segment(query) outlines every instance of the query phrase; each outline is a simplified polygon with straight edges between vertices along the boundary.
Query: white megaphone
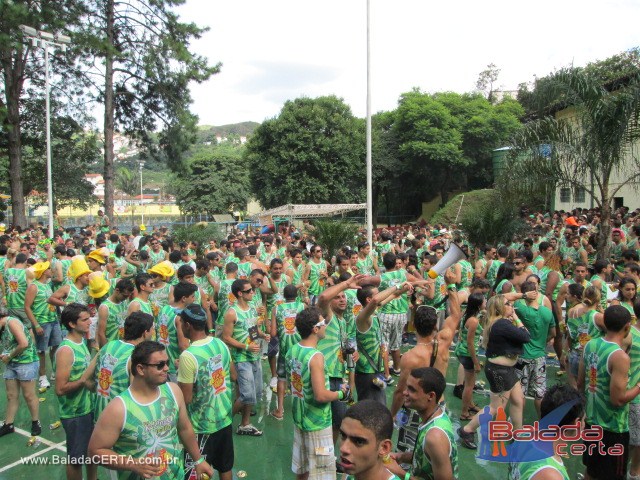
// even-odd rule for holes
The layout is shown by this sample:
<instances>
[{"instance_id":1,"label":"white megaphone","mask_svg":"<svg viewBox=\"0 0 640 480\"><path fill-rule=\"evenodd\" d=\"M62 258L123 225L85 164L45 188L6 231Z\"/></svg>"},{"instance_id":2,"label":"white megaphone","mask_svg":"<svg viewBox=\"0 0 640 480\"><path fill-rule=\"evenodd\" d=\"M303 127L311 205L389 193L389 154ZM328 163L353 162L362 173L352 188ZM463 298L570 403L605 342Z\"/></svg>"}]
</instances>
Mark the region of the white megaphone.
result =
<instances>
[{"instance_id":1,"label":"white megaphone","mask_svg":"<svg viewBox=\"0 0 640 480\"><path fill-rule=\"evenodd\" d=\"M436 265L428 271L428 276L433 279L437 278L445 273L447 269L459 261L468 257L455 243L451 243L450 247L442 258L438 261Z\"/></svg>"}]
</instances>

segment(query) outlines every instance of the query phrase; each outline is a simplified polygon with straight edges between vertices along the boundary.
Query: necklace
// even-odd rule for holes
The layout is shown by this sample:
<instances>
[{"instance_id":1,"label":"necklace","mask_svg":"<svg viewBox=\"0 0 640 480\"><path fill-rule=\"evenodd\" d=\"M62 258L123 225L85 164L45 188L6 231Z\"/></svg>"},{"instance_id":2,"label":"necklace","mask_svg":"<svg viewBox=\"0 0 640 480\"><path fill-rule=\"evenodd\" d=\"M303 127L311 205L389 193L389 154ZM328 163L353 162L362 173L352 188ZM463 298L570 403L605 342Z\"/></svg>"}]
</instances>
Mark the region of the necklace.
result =
<instances>
[{"instance_id":1,"label":"necklace","mask_svg":"<svg viewBox=\"0 0 640 480\"><path fill-rule=\"evenodd\" d=\"M433 344L433 340L432 339L429 343L419 342L416 343L416 346L419 345L431 346Z\"/></svg>"},{"instance_id":2,"label":"necklace","mask_svg":"<svg viewBox=\"0 0 640 480\"><path fill-rule=\"evenodd\" d=\"M427 424L433 417L440 408L440 407L438 404L431 414L425 421L420 424L422 426Z\"/></svg>"}]
</instances>

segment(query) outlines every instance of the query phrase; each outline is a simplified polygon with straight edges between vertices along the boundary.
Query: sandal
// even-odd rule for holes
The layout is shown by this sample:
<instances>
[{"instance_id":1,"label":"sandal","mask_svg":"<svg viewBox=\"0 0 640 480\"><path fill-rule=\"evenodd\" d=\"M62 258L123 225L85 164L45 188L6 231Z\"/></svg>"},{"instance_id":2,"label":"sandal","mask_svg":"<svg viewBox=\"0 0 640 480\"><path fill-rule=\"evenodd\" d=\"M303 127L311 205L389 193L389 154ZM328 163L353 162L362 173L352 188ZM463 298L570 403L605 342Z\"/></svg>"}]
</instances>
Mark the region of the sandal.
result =
<instances>
[{"instance_id":1,"label":"sandal","mask_svg":"<svg viewBox=\"0 0 640 480\"><path fill-rule=\"evenodd\" d=\"M474 415L470 413L469 413L465 415L463 414L461 414L459 418L460 421L469 421L473 419L474 417Z\"/></svg>"},{"instance_id":2,"label":"sandal","mask_svg":"<svg viewBox=\"0 0 640 480\"><path fill-rule=\"evenodd\" d=\"M480 407L476 405L473 405L468 408L469 412L476 413L480 412L481 411L483 407Z\"/></svg>"}]
</instances>

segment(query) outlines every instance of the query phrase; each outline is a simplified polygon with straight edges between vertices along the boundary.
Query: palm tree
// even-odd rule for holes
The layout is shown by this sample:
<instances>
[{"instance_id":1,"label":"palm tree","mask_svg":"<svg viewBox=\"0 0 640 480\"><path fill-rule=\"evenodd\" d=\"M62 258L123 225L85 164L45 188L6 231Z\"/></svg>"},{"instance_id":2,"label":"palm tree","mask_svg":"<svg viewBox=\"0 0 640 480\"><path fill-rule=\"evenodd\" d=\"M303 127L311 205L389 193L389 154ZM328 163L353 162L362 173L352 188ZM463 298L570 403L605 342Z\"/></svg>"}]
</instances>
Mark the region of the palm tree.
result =
<instances>
[{"instance_id":1,"label":"palm tree","mask_svg":"<svg viewBox=\"0 0 640 480\"><path fill-rule=\"evenodd\" d=\"M604 83L600 72L594 69L568 68L561 70L539 82L534 94L546 111L538 118L526 124L513 142L512 157L499 183L502 191L507 194L511 192L526 194L539 187L540 182L546 182L553 190L558 186L582 188L589 193L601 211L601 221L598 236L598 258L609 258L612 201L622 187L640 179L640 163L637 153L637 142L640 137L640 69L633 64L620 78ZM613 174L622 182L611 185Z\"/></svg>"},{"instance_id":2,"label":"palm tree","mask_svg":"<svg viewBox=\"0 0 640 480\"><path fill-rule=\"evenodd\" d=\"M342 220L331 220L327 219L314 222L314 228L313 235L317 244L321 246L325 251L325 255L330 262L332 257L337 254L340 248L347 245L354 247L356 236L358 232L358 227L356 224Z\"/></svg>"},{"instance_id":3,"label":"palm tree","mask_svg":"<svg viewBox=\"0 0 640 480\"><path fill-rule=\"evenodd\" d=\"M136 176L128 169L124 167L120 167L116 173L116 180L115 184L116 188L123 192L131 197L134 197L138 191L139 185ZM131 215L131 222L132 228L134 225L134 210L132 204Z\"/></svg>"}]
</instances>

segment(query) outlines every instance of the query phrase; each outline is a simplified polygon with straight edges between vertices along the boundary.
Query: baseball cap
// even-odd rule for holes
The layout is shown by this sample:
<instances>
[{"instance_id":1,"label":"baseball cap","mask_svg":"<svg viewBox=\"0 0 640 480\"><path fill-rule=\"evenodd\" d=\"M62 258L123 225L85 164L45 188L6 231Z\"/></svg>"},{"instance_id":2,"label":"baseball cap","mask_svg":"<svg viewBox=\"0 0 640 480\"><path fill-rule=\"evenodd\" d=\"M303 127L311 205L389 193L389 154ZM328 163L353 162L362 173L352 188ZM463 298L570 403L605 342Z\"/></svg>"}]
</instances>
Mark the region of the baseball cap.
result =
<instances>
[{"instance_id":1,"label":"baseball cap","mask_svg":"<svg viewBox=\"0 0 640 480\"><path fill-rule=\"evenodd\" d=\"M183 309L180 315L183 320L189 323L194 324L205 324L207 319L206 313L204 309L200 304L192 303Z\"/></svg>"}]
</instances>

